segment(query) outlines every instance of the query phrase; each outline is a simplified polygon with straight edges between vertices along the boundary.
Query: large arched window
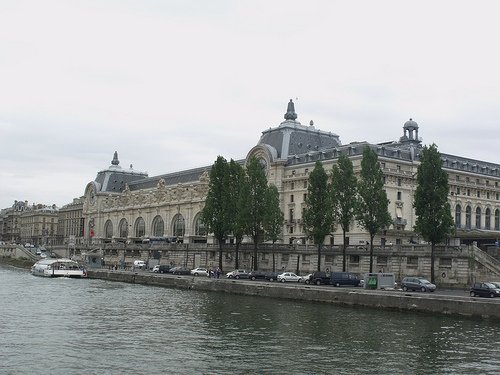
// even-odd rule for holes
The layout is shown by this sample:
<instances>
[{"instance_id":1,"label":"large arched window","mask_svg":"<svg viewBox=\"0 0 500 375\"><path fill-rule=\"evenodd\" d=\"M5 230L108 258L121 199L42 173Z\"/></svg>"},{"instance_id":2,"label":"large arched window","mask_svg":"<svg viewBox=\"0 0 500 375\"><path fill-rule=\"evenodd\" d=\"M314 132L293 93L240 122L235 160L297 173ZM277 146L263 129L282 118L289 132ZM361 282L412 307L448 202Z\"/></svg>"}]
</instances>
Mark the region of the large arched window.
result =
<instances>
[{"instance_id":1,"label":"large arched window","mask_svg":"<svg viewBox=\"0 0 500 375\"><path fill-rule=\"evenodd\" d=\"M197 236L206 236L207 234L207 232L205 224L202 222L201 218L201 214L197 214L194 222L195 234Z\"/></svg>"},{"instance_id":2,"label":"large arched window","mask_svg":"<svg viewBox=\"0 0 500 375\"><path fill-rule=\"evenodd\" d=\"M157 215L153 220L152 227L152 235L156 237L162 237L164 234L164 221L161 216Z\"/></svg>"},{"instance_id":3,"label":"large arched window","mask_svg":"<svg viewBox=\"0 0 500 375\"><path fill-rule=\"evenodd\" d=\"M485 229L490 230L491 228L491 212L490 208L486 208L485 213Z\"/></svg>"},{"instance_id":4,"label":"large arched window","mask_svg":"<svg viewBox=\"0 0 500 375\"><path fill-rule=\"evenodd\" d=\"M145 223L142 217L138 217L135 224L135 237L143 237L145 234Z\"/></svg>"},{"instance_id":5,"label":"large arched window","mask_svg":"<svg viewBox=\"0 0 500 375\"><path fill-rule=\"evenodd\" d=\"M173 236L179 237L183 237L185 233L185 221L182 215L180 214L176 214L173 220Z\"/></svg>"},{"instance_id":6,"label":"large arched window","mask_svg":"<svg viewBox=\"0 0 500 375\"><path fill-rule=\"evenodd\" d=\"M112 220L107 220L105 224L104 230L105 234L105 238L109 238L108 239L113 237L113 225L111 221Z\"/></svg>"},{"instance_id":7,"label":"large arched window","mask_svg":"<svg viewBox=\"0 0 500 375\"><path fill-rule=\"evenodd\" d=\"M482 228L481 227L481 208L479 207L476 208L475 223L475 227L478 229Z\"/></svg>"},{"instance_id":8,"label":"large arched window","mask_svg":"<svg viewBox=\"0 0 500 375\"><path fill-rule=\"evenodd\" d=\"M461 226L461 207L458 203L456 206L455 213L455 224L456 228L460 228Z\"/></svg>"},{"instance_id":9,"label":"large arched window","mask_svg":"<svg viewBox=\"0 0 500 375\"><path fill-rule=\"evenodd\" d=\"M466 221L465 226L466 224L466 229L471 229L471 208L472 207L468 206L466 208Z\"/></svg>"},{"instance_id":10,"label":"large arched window","mask_svg":"<svg viewBox=\"0 0 500 375\"><path fill-rule=\"evenodd\" d=\"M495 230L500 230L500 210L498 209L496 209L495 212Z\"/></svg>"},{"instance_id":11,"label":"large arched window","mask_svg":"<svg viewBox=\"0 0 500 375\"><path fill-rule=\"evenodd\" d=\"M128 224L127 220L123 218L120 222L119 225L119 237L122 238L127 238L128 236Z\"/></svg>"}]
</instances>

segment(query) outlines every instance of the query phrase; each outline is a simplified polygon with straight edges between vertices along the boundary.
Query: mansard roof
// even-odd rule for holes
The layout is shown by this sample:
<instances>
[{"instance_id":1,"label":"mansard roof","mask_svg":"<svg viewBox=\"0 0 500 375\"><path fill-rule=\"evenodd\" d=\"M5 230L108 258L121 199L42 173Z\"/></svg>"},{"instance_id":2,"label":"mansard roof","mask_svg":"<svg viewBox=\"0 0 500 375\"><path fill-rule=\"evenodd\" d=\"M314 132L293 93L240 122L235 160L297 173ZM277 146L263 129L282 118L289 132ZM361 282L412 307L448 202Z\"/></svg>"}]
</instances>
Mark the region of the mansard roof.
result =
<instances>
[{"instance_id":1,"label":"mansard roof","mask_svg":"<svg viewBox=\"0 0 500 375\"><path fill-rule=\"evenodd\" d=\"M341 142L337 134L316 129L312 121L309 126L302 125L299 121L296 120L297 116L292 99L290 99L284 121L277 127L263 131L260 139L257 145L265 145L272 150L271 152L276 155L278 159L285 160L294 155L310 152L318 151L334 147L340 146Z\"/></svg>"},{"instance_id":2,"label":"mansard roof","mask_svg":"<svg viewBox=\"0 0 500 375\"><path fill-rule=\"evenodd\" d=\"M148 177L148 174L144 172L135 171L131 164L129 169L123 169L119 164L117 152L115 151L113 159L110 166L108 168L98 172L95 182L99 192L122 192L125 188L126 185L138 180L141 180Z\"/></svg>"}]
</instances>

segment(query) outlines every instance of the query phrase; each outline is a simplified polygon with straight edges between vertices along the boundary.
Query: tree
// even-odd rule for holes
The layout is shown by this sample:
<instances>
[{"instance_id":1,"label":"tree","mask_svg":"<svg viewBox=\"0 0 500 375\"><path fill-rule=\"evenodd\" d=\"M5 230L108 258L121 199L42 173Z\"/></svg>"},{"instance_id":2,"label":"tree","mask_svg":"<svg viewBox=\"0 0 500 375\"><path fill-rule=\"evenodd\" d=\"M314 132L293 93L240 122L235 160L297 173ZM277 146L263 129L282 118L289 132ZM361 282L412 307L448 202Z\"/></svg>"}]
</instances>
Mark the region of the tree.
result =
<instances>
[{"instance_id":1,"label":"tree","mask_svg":"<svg viewBox=\"0 0 500 375\"><path fill-rule=\"evenodd\" d=\"M415 194L414 205L416 216L415 231L421 234L426 241L431 243L431 283L435 282L434 273L435 245L443 241L449 234L453 233L453 220L448 199L449 187L447 174L442 168L442 161L436 145L434 143L429 147L425 146L422 151L420 159L421 163L417 170L417 186Z\"/></svg>"},{"instance_id":2,"label":"tree","mask_svg":"<svg viewBox=\"0 0 500 375\"><path fill-rule=\"evenodd\" d=\"M266 211L264 215L263 225L265 234L265 238L272 241L273 248L272 255L273 266L272 271L276 272L275 254L274 247L277 240L281 237L284 221L284 215L280 208L279 193L277 188L275 185L271 185L266 189L265 202Z\"/></svg>"},{"instance_id":3,"label":"tree","mask_svg":"<svg viewBox=\"0 0 500 375\"><path fill-rule=\"evenodd\" d=\"M333 217L331 209L329 189L328 177L320 161L316 161L315 167L309 176L307 197L305 201L304 218L304 226L307 232L313 239L318 248L318 255L317 270L321 271L321 250L326 235L330 233L333 221Z\"/></svg>"},{"instance_id":4,"label":"tree","mask_svg":"<svg viewBox=\"0 0 500 375\"><path fill-rule=\"evenodd\" d=\"M235 242L235 269L239 269L239 250L245 231L245 223L239 214L241 213L240 206L242 203L241 194L242 196L243 185L245 182L245 170L240 164L231 159L228 166L228 193L227 197L229 222L231 223L231 233L233 234Z\"/></svg>"},{"instance_id":5,"label":"tree","mask_svg":"<svg viewBox=\"0 0 500 375\"><path fill-rule=\"evenodd\" d=\"M332 205L335 219L340 225L343 232L343 271L346 272L346 233L355 217L356 213L358 199L357 196L357 180L354 174L353 165L351 161L346 155L342 154L339 158L337 164L333 166L331 188L331 193Z\"/></svg>"},{"instance_id":6,"label":"tree","mask_svg":"<svg viewBox=\"0 0 500 375\"><path fill-rule=\"evenodd\" d=\"M267 179L261 164L257 158L251 157L248 162L246 169L246 181L243 185L241 198L240 213L239 217L242 219L242 225L246 228L245 232L252 237L254 245L253 266L254 271L258 269L258 264L257 251L258 243L263 239L263 225L264 215L266 211L265 200L265 193L267 189Z\"/></svg>"},{"instance_id":7,"label":"tree","mask_svg":"<svg viewBox=\"0 0 500 375\"><path fill-rule=\"evenodd\" d=\"M232 229L229 200L228 201L229 172L228 174L229 167L227 162L222 156L218 156L209 173L209 187L204 207L201 213L201 219L207 227L207 231L213 233L219 244L219 267L222 272L222 257L223 243Z\"/></svg>"},{"instance_id":8,"label":"tree","mask_svg":"<svg viewBox=\"0 0 500 375\"><path fill-rule=\"evenodd\" d=\"M369 273L373 272L373 241L376 234L382 229L391 223L391 217L388 211L388 206L389 202L384 186L383 172L380 167L376 153L367 146L363 153L363 157L361 163L361 177L358 183L359 202L356 216L359 224L370 234L370 262Z\"/></svg>"}]
</instances>

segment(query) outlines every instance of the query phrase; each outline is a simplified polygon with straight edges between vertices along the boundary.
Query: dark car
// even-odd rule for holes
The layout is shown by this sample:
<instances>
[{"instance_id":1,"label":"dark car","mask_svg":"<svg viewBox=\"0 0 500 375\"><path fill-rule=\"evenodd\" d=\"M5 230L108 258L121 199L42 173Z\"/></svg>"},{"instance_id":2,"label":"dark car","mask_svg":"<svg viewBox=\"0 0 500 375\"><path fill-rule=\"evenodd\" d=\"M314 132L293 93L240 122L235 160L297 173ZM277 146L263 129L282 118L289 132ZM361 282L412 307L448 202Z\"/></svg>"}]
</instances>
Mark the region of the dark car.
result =
<instances>
[{"instance_id":1,"label":"dark car","mask_svg":"<svg viewBox=\"0 0 500 375\"><path fill-rule=\"evenodd\" d=\"M262 271L252 271L248 273L248 278L252 280L261 279L265 279L266 277L266 272Z\"/></svg>"},{"instance_id":2,"label":"dark car","mask_svg":"<svg viewBox=\"0 0 500 375\"><path fill-rule=\"evenodd\" d=\"M362 282L358 275L350 272L332 272L331 275L331 279L330 283L335 286L337 287L342 286L361 286Z\"/></svg>"},{"instance_id":3,"label":"dark car","mask_svg":"<svg viewBox=\"0 0 500 375\"><path fill-rule=\"evenodd\" d=\"M319 271L311 274L308 279L304 280L306 284L314 284L319 285L323 284L327 285L331 283L331 274L326 272Z\"/></svg>"},{"instance_id":4,"label":"dark car","mask_svg":"<svg viewBox=\"0 0 500 375\"><path fill-rule=\"evenodd\" d=\"M172 268L170 265L159 265L158 272L159 273L169 273Z\"/></svg>"},{"instance_id":5,"label":"dark car","mask_svg":"<svg viewBox=\"0 0 500 375\"><path fill-rule=\"evenodd\" d=\"M403 291L409 291L407 290L413 291L430 292L434 292L436 289L436 285L431 283L427 279L419 277L405 277L401 283L401 287Z\"/></svg>"},{"instance_id":6,"label":"dark car","mask_svg":"<svg viewBox=\"0 0 500 375\"><path fill-rule=\"evenodd\" d=\"M473 297L477 296L484 297L488 297L492 298L496 297L500 297L500 289L495 286L494 284L486 282L477 282L472 285L472 286L470 290L470 296Z\"/></svg>"},{"instance_id":7,"label":"dark car","mask_svg":"<svg viewBox=\"0 0 500 375\"><path fill-rule=\"evenodd\" d=\"M172 274L177 275L190 275L191 273L191 269L184 267L174 267L176 268L172 269Z\"/></svg>"},{"instance_id":8,"label":"dark car","mask_svg":"<svg viewBox=\"0 0 500 375\"><path fill-rule=\"evenodd\" d=\"M270 281L276 281L279 274L278 272L266 272L265 276L265 280Z\"/></svg>"}]
</instances>

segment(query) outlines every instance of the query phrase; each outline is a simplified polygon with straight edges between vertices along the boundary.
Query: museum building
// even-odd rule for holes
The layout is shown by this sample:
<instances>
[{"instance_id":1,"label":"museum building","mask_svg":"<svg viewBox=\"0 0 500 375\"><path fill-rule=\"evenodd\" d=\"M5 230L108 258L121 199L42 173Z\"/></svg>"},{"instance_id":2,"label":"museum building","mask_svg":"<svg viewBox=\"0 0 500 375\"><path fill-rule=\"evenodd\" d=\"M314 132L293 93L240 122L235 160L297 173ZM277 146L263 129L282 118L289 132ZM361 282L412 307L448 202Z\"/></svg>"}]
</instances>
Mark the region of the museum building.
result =
<instances>
[{"instance_id":1,"label":"museum building","mask_svg":"<svg viewBox=\"0 0 500 375\"><path fill-rule=\"evenodd\" d=\"M264 130L258 142L239 163L243 164L253 156L258 158L265 169L268 182L277 186L285 219L283 230L283 244L313 244L306 237L302 220L309 175L318 160L322 162L325 169L329 174L341 154L347 155L353 163L355 173L359 175L364 147L369 147L376 152L384 177L385 187L389 201L389 212L393 219L391 226L375 237L375 245L421 243L422 241L414 231L415 217L413 202L416 185L416 176L422 144L417 123L411 119L404 123L402 135L397 140L374 144L365 141L342 144L338 135L332 132L317 129L311 120L308 126L301 124L297 119L294 103L290 100L283 121L278 126ZM152 177L131 168L122 168L116 151L110 166L97 173L96 179L87 184L83 201L83 242L95 245L106 243L142 243L150 241L158 241L213 244L215 240L206 230L201 220L201 213L208 190L209 174L212 165ZM452 245L476 242L478 246L494 244L500 236L500 166L497 164L441 153L443 170L447 173L450 188L449 201L456 227L456 234L449 240ZM346 245L363 246L369 239L369 234L354 221L348 233ZM325 244L337 245L342 244L342 232L339 226L332 228L332 234L326 237Z\"/></svg>"}]
</instances>

